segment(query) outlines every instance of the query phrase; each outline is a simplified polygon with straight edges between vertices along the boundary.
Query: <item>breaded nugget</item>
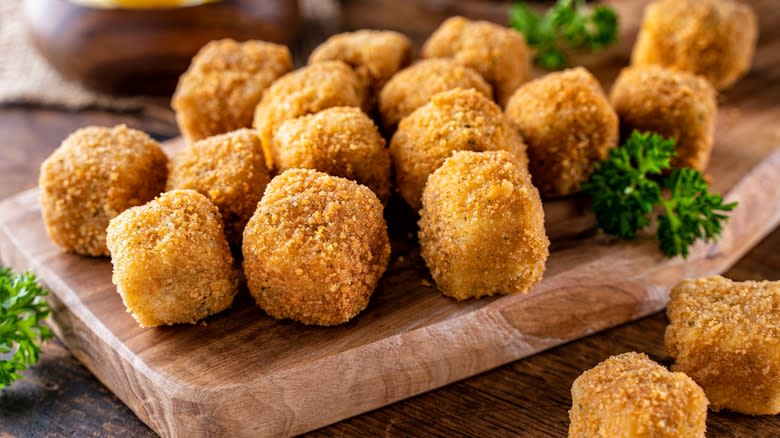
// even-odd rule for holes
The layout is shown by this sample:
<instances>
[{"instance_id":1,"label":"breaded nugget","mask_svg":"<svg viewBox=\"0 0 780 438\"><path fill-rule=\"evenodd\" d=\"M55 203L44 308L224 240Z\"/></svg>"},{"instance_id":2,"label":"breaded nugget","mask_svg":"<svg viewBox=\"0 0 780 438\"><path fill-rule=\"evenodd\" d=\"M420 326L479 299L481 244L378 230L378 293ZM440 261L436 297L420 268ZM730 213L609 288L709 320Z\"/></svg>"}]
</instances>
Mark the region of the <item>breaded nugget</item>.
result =
<instances>
[{"instance_id":1,"label":"breaded nugget","mask_svg":"<svg viewBox=\"0 0 780 438\"><path fill-rule=\"evenodd\" d=\"M411 41L403 34L392 31L366 30L341 33L330 37L313 51L309 58L309 64L326 61L335 60L343 61L352 67L366 87L370 108L374 105L376 97L386 82L397 72L411 63L412 57L412 48Z\"/></svg>"},{"instance_id":2,"label":"breaded nugget","mask_svg":"<svg viewBox=\"0 0 780 438\"><path fill-rule=\"evenodd\" d=\"M383 138L372 120L357 107L333 107L314 114L288 120L281 124L275 134L272 146L273 161L279 172L292 168L310 168L335 176L351 179L370 188L382 202L386 203L390 195L390 180L391 166L390 157Z\"/></svg>"},{"instance_id":3,"label":"breaded nugget","mask_svg":"<svg viewBox=\"0 0 780 438\"><path fill-rule=\"evenodd\" d=\"M665 344L668 352L676 360L671 369L684 372L701 385L710 401L712 410L726 409L750 415L780 415L780 281L756 281L734 282L720 276L681 281L671 291L667 311L670 323L665 332Z\"/></svg>"},{"instance_id":4,"label":"breaded nugget","mask_svg":"<svg viewBox=\"0 0 780 438\"><path fill-rule=\"evenodd\" d=\"M82 128L69 135L54 153L42 163L39 180L42 213L47 232L53 242L66 250L88 256L105 256L110 255L106 246L106 229L111 219L126 209L149 201L163 191L167 174L167 159L158 143L143 132L120 125L113 128L97 127Z\"/></svg>"},{"instance_id":5,"label":"breaded nugget","mask_svg":"<svg viewBox=\"0 0 780 438\"><path fill-rule=\"evenodd\" d=\"M473 21L457 16L446 19L424 44L422 52L423 58L451 58L477 71L492 85L496 100L503 108L514 92L520 85L530 79L530 64L529 51L523 35L515 30L486 21Z\"/></svg>"},{"instance_id":6,"label":"breaded nugget","mask_svg":"<svg viewBox=\"0 0 780 438\"><path fill-rule=\"evenodd\" d=\"M529 168L535 184L544 196L562 196L578 192L582 183L587 180L595 163L607 158L609 150L617 146L619 130L617 116L607 100L597 80L584 68L578 67L550 74L521 86L512 97L506 107L506 114L519 130L528 147Z\"/></svg>"},{"instance_id":7,"label":"breaded nugget","mask_svg":"<svg viewBox=\"0 0 780 438\"><path fill-rule=\"evenodd\" d=\"M229 133L207 138L190 145L175 156L171 161L169 178L165 190L182 189L190 189L195 190L206 196L220 210L228 242L232 245L240 245L244 227L254 211L270 178L266 167L260 139L255 130L241 129Z\"/></svg>"},{"instance_id":8,"label":"breaded nugget","mask_svg":"<svg viewBox=\"0 0 780 438\"><path fill-rule=\"evenodd\" d=\"M289 50L286 46L260 41L249 41L241 44L229 38L211 42L204 46L192 60L190 67L181 77L171 103L180 129L188 143L211 136L251 126L254 110L261 98L264 91L272 82L292 69L292 60Z\"/></svg>"},{"instance_id":9,"label":"breaded nugget","mask_svg":"<svg viewBox=\"0 0 780 438\"><path fill-rule=\"evenodd\" d=\"M340 61L327 61L310 65L286 74L271 85L263 96L255 111L253 126L259 131L263 145L267 166L272 168L271 153L271 144L274 132L283 121L337 106L348 106L363 107L366 90L355 72L346 64Z\"/></svg>"},{"instance_id":10,"label":"breaded nugget","mask_svg":"<svg viewBox=\"0 0 780 438\"><path fill-rule=\"evenodd\" d=\"M403 120L391 140L390 151L395 168L396 188L409 205L417 211L420 207L420 199L428 176L435 170L455 151L462 150L479 151L506 150L514 154L521 166L528 166L524 142L496 104L475 90L454 89L437 94L425 105L419 108Z\"/></svg>"},{"instance_id":11,"label":"breaded nugget","mask_svg":"<svg viewBox=\"0 0 780 438\"><path fill-rule=\"evenodd\" d=\"M708 163L713 143L714 123L717 109L716 92L709 82L702 77L653 65L623 68L611 91L610 100L619 118L623 138L627 138L633 130L656 132L664 136L676 139L676 155L672 159L672 165L676 167L691 167L703 171Z\"/></svg>"},{"instance_id":12,"label":"breaded nugget","mask_svg":"<svg viewBox=\"0 0 780 438\"><path fill-rule=\"evenodd\" d=\"M643 20L632 55L632 65L656 64L705 76L719 90L727 89L748 72L752 63L758 32L756 18L751 8L746 4L730 0L660 0L646 6Z\"/></svg>"},{"instance_id":13,"label":"breaded nugget","mask_svg":"<svg viewBox=\"0 0 780 438\"><path fill-rule=\"evenodd\" d=\"M457 151L429 177L423 193L419 235L422 255L440 291L444 294L459 300L499 294L525 293L542 278L548 253L549 242L544 228L544 213L539 193L532 183L526 168L514 155L504 151L483 152Z\"/></svg>"},{"instance_id":14,"label":"breaded nugget","mask_svg":"<svg viewBox=\"0 0 780 438\"><path fill-rule=\"evenodd\" d=\"M393 132L400 121L418 108L424 105L435 95L441 92L457 88L468 89L474 89L492 100L493 95L490 85L474 70L449 59L432 59L420 61L394 75L387 83L381 91L379 97L379 109L384 129L389 133Z\"/></svg>"},{"instance_id":15,"label":"breaded nugget","mask_svg":"<svg viewBox=\"0 0 780 438\"><path fill-rule=\"evenodd\" d=\"M611 357L579 376L572 385L572 407L569 412L570 422L568 438L704 438L706 429L707 399L703 391L691 378L680 372L670 372L641 353L630 352Z\"/></svg>"},{"instance_id":16,"label":"breaded nugget","mask_svg":"<svg viewBox=\"0 0 780 438\"><path fill-rule=\"evenodd\" d=\"M348 321L364 309L389 261L390 247L381 203L371 190L353 181L328 175L311 169L289 169L272 180L244 232L243 246L244 268L250 292L260 307L271 316L278 319L288 318L307 324L330 326Z\"/></svg>"},{"instance_id":17,"label":"breaded nugget","mask_svg":"<svg viewBox=\"0 0 780 438\"><path fill-rule=\"evenodd\" d=\"M165 193L144 205L129 209L110 221L107 240L113 266L113 281L128 311L142 328L181 323L194 323L210 315L223 311L231 305L238 286L238 276L224 233L218 209L204 196L192 190L176 190Z\"/></svg>"}]
</instances>

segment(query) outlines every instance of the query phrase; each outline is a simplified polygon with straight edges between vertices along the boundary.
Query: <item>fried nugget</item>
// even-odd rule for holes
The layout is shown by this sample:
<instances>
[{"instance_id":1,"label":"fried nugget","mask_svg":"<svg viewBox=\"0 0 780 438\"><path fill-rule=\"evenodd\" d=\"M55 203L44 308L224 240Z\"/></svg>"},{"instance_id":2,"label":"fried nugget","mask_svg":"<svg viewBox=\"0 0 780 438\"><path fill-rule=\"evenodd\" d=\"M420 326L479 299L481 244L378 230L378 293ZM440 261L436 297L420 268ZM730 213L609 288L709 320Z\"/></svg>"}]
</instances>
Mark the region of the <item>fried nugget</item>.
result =
<instances>
[{"instance_id":1,"label":"fried nugget","mask_svg":"<svg viewBox=\"0 0 780 438\"><path fill-rule=\"evenodd\" d=\"M142 328L181 323L194 323L208 316L222 311L230 306L237 291L238 276L224 233L218 209L204 196L193 190L176 190L165 193L144 205L129 209L110 221L107 240L113 266L112 280L128 311Z\"/></svg>"},{"instance_id":2,"label":"fried nugget","mask_svg":"<svg viewBox=\"0 0 780 438\"><path fill-rule=\"evenodd\" d=\"M597 80L584 68L579 67L550 74L521 86L509 100L505 113L519 130L528 147L529 167L535 184L544 196L562 196L578 192L583 182L587 180L596 162L606 159L611 148L617 147L619 130L617 116L607 100Z\"/></svg>"},{"instance_id":3,"label":"fried nugget","mask_svg":"<svg viewBox=\"0 0 780 438\"><path fill-rule=\"evenodd\" d=\"M422 52L423 58L451 58L479 72L492 86L497 102L503 107L517 88L523 83L530 79L530 54L523 35L513 29L485 21L473 21L457 16L446 19L424 44Z\"/></svg>"},{"instance_id":4,"label":"fried nugget","mask_svg":"<svg viewBox=\"0 0 780 438\"><path fill-rule=\"evenodd\" d=\"M570 422L568 438L704 438L706 429L707 399L702 389L684 373L670 372L641 353L630 352L611 357L579 376L572 385L572 407L569 412Z\"/></svg>"},{"instance_id":5,"label":"fried nugget","mask_svg":"<svg viewBox=\"0 0 780 438\"><path fill-rule=\"evenodd\" d=\"M250 292L260 307L271 316L278 319L288 318L307 324L327 326L345 323L364 309L389 261L390 247L381 202L371 190L355 182L309 169L289 169L272 180L244 232L243 244L244 268Z\"/></svg>"},{"instance_id":6,"label":"fried nugget","mask_svg":"<svg viewBox=\"0 0 780 438\"><path fill-rule=\"evenodd\" d=\"M428 176L435 170L455 151L462 150L479 151L506 150L514 154L521 165L527 166L525 146L522 139L504 116L498 106L482 94L474 90L455 89L437 94L425 105L419 108L403 120L391 140L390 151L395 168L396 186L405 201L416 211L421 207L420 199Z\"/></svg>"},{"instance_id":7,"label":"fried nugget","mask_svg":"<svg viewBox=\"0 0 780 438\"><path fill-rule=\"evenodd\" d=\"M69 135L54 153L42 163L39 177L40 197L43 218L47 233L53 242L66 250L82 255L105 256L109 254L106 244L106 229L111 219L126 209L147 202L163 191L167 174L167 159L158 143L143 132L120 125L113 128L97 127L82 128Z\"/></svg>"},{"instance_id":8,"label":"fried nugget","mask_svg":"<svg viewBox=\"0 0 780 438\"><path fill-rule=\"evenodd\" d=\"M526 168L514 155L504 151L482 152L459 151L452 154L428 179L423 195L419 234L422 255L440 291L445 295L461 300L497 294L524 293L542 279L548 254L549 241L544 228L544 214L539 193L532 183Z\"/></svg>"},{"instance_id":9,"label":"fried nugget","mask_svg":"<svg viewBox=\"0 0 780 438\"><path fill-rule=\"evenodd\" d=\"M192 60L190 67L181 77L171 103L180 129L188 143L211 136L251 126L255 109L263 93L272 82L292 69L292 60L289 50L286 46L260 41L249 41L241 44L229 38L211 42L204 46Z\"/></svg>"},{"instance_id":10,"label":"fried nugget","mask_svg":"<svg viewBox=\"0 0 780 438\"><path fill-rule=\"evenodd\" d=\"M346 64L340 61L327 61L306 66L285 75L272 84L264 94L255 111L253 126L259 131L266 159L266 165L273 168L271 146L274 133L281 123L287 120L337 106L348 106L363 107L366 90L355 72Z\"/></svg>"},{"instance_id":11,"label":"fried nugget","mask_svg":"<svg viewBox=\"0 0 780 438\"><path fill-rule=\"evenodd\" d=\"M714 123L717 109L716 92L709 82L702 77L653 65L628 67L622 70L611 91L610 99L619 119L623 138L627 138L633 130L656 132L664 136L676 139L676 154L672 159L672 165L676 167L691 167L703 171L708 163L713 143Z\"/></svg>"},{"instance_id":12,"label":"fried nugget","mask_svg":"<svg viewBox=\"0 0 780 438\"><path fill-rule=\"evenodd\" d=\"M358 75L367 90L368 107L373 107L377 95L388 80L397 72L411 63L412 57L412 48L411 41L403 34L392 31L366 30L341 33L330 37L313 51L309 58L309 64L326 61L336 60L344 62L352 67Z\"/></svg>"},{"instance_id":13,"label":"fried nugget","mask_svg":"<svg viewBox=\"0 0 780 438\"><path fill-rule=\"evenodd\" d=\"M382 202L386 203L390 195L390 180L391 166L390 157L383 138L372 120L357 107L333 107L314 114L284 121L276 132L272 144L272 155L276 168L280 172L293 168L310 168L335 176L351 179L370 188Z\"/></svg>"},{"instance_id":14,"label":"fried nugget","mask_svg":"<svg viewBox=\"0 0 780 438\"><path fill-rule=\"evenodd\" d=\"M384 129L389 133L393 132L400 121L418 108L424 105L435 95L441 92L457 88L468 89L474 89L492 100L493 94L490 85L474 70L449 59L432 59L420 61L394 75L387 83L381 91L379 97L379 109Z\"/></svg>"},{"instance_id":15,"label":"fried nugget","mask_svg":"<svg viewBox=\"0 0 780 438\"><path fill-rule=\"evenodd\" d=\"M200 140L181 151L171 160L166 190L181 189L193 189L206 196L220 210L228 242L232 245L240 246L244 227L254 211L270 178L266 167L260 140L255 130L241 129L236 131Z\"/></svg>"},{"instance_id":16,"label":"fried nugget","mask_svg":"<svg viewBox=\"0 0 780 438\"><path fill-rule=\"evenodd\" d=\"M646 6L643 20L632 55L632 65L656 64L705 76L719 91L728 88L748 72L752 63L758 32L756 18L751 8L746 4L730 0L660 0Z\"/></svg>"},{"instance_id":17,"label":"fried nugget","mask_svg":"<svg viewBox=\"0 0 780 438\"><path fill-rule=\"evenodd\" d=\"M672 370L684 372L704 388L713 410L727 409L750 415L780 415L780 281L757 281L735 282L720 276L681 281L671 291L667 311L670 323L665 332L665 344L668 352L675 360Z\"/></svg>"}]
</instances>

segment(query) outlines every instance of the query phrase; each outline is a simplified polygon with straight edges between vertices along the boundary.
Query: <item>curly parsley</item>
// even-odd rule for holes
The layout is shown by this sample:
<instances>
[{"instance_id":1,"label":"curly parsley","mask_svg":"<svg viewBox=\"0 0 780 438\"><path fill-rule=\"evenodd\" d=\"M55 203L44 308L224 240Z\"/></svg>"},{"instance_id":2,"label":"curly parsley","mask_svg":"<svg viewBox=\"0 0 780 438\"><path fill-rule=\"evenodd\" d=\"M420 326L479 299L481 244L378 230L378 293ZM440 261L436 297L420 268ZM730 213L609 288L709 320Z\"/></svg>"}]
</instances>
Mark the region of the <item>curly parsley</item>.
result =
<instances>
[{"instance_id":1,"label":"curly parsley","mask_svg":"<svg viewBox=\"0 0 780 438\"><path fill-rule=\"evenodd\" d=\"M26 273L19 275L14 275L10 269L0 269L0 388L7 386L17 379L22 377L20 372L35 363L39 357L41 342L53 336L51 330L43 324L43 320L47 317L50 311L48 305L43 297L47 295L47 291L40 286L32 273Z\"/></svg>"},{"instance_id":2,"label":"curly parsley","mask_svg":"<svg viewBox=\"0 0 780 438\"><path fill-rule=\"evenodd\" d=\"M624 145L611 151L609 159L597 164L588 181L583 185L583 189L593 200L592 208L599 226L607 233L631 240L638 231L650 225L653 213L659 210L657 233L660 249L669 257L679 256L688 257L688 248L697 240L716 240L722 231L722 225L728 218L725 213L734 209L738 203L724 204L722 196L709 193L707 184L698 170L688 168L674 169L662 178L662 174L671 168L670 161L675 152L675 141L653 133L641 133L634 131Z\"/></svg>"}]
</instances>

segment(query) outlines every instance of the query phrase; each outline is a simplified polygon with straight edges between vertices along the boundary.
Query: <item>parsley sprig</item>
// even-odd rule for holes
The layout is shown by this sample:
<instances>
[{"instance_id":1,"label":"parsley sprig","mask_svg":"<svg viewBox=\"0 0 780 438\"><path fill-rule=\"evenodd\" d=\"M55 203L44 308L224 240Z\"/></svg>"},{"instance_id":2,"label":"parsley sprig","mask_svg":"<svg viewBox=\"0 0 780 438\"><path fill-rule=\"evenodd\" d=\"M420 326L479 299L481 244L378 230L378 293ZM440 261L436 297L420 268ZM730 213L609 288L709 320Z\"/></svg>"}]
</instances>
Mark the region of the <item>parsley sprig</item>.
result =
<instances>
[{"instance_id":1,"label":"parsley sprig","mask_svg":"<svg viewBox=\"0 0 780 438\"><path fill-rule=\"evenodd\" d=\"M34 275L30 273L16 275L9 269L0 269L0 389L22 377L20 372L38 361L40 350L40 342L53 336L51 330L43 324L43 320L49 315L49 308L44 298L47 293L38 283Z\"/></svg>"},{"instance_id":2,"label":"parsley sprig","mask_svg":"<svg viewBox=\"0 0 780 438\"><path fill-rule=\"evenodd\" d=\"M655 133L642 133L634 131L624 145L611 151L609 159L597 164L588 181L583 185L583 189L593 200L592 207L599 225L606 233L626 239L633 239L637 231L650 226L654 212L658 211L656 232L660 248L668 257L681 256L687 259L689 247L697 240L716 241L722 231L722 225L728 218L725 213L734 209L738 203L724 204L721 195L709 193L707 184L698 170L687 168L674 169L663 178L663 174L671 168L670 162L675 153L675 140L665 138Z\"/></svg>"},{"instance_id":3,"label":"parsley sprig","mask_svg":"<svg viewBox=\"0 0 780 438\"><path fill-rule=\"evenodd\" d=\"M524 34L528 44L536 49L535 62L546 69L555 70L566 67L568 63L566 49L582 49L597 50L613 44L617 41L618 23L618 16L612 8L607 6L595 6L589 15L584 0L558 0L554 6L541 16L536 13L525 3L513 3L510 9L510 26Z\"/></svg>"}]
</instances>

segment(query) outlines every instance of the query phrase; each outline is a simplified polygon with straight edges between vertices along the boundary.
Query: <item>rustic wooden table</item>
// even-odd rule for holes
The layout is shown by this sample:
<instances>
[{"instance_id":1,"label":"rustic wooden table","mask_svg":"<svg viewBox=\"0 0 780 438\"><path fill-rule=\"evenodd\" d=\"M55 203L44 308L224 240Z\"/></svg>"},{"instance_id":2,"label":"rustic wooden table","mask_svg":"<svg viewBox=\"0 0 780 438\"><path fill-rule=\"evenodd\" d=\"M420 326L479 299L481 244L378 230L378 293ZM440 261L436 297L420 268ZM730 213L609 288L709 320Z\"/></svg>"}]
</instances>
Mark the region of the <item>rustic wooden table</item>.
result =
<instances>
[{"instance_id":1,"label":"rustic wooden table","mask_svg":"<svg viewBox=\"0 0 780 438\"><path fill-rule=\"evenodd\" d=\"M642 351L663 364L671 363L663 345L663 333L667 322L664 313L659 314L603 332L448 386L333 425L309 434L315 436L566 436L571 383L582 372L611 355L629 351ZM45 344L40 362L25 374L27 378L0 392L0 437L69 436L155 436L153 432L72 357L58 340ZM0 199L36 185L40 164L69 132L86 125L113 125L119 123L144 130L160 140L176 136L178 132L171 113L164 110L139 114L121 114L98 111L65 111L26 106L0 107ZM780 279L780 229L776 229L725 274L734 279ZM730 437L780 437L780 417L752 417L729 413L711 413L708 418L708 435ZM350 12L348 26L360 21L366 2L356 2L361 5ZM777 26L762 26L762 32L773 33L771 42L775 47L780 41ZM409 0L397 0L399 8L411 8ZM758 7L775 7L772 2L757 1ZM372 0L378 7L387 2Z\"/></svg>"}]
</instances>

